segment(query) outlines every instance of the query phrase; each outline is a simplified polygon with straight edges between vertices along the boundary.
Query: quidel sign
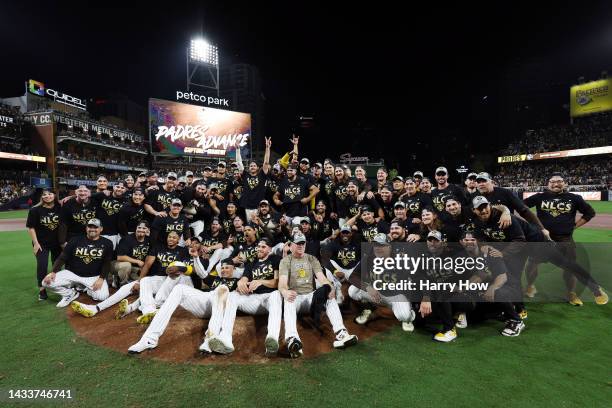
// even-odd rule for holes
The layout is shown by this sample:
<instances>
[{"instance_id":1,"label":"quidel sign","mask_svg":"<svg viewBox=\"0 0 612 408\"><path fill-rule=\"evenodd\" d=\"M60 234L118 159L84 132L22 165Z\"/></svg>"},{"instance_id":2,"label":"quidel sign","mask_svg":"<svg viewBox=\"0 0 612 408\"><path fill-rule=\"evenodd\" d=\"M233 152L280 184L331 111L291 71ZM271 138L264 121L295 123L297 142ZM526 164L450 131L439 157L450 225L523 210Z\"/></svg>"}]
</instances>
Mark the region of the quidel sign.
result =
<instances>
[{"instance_id":1,"label":"quidel sign","mask_svg":"<svg viewBox=\"0 0 612 408\"><path fill-rule=\"evenodd\" d=\"M53 99L54 101L83 110L86 110L87 108L86 100L80 99L56 90L50 88L46 88L44 83L30 79L27 84L27 88L30 93L34 95L43 97L45 96Z\"/></svg>"}]
</instances>

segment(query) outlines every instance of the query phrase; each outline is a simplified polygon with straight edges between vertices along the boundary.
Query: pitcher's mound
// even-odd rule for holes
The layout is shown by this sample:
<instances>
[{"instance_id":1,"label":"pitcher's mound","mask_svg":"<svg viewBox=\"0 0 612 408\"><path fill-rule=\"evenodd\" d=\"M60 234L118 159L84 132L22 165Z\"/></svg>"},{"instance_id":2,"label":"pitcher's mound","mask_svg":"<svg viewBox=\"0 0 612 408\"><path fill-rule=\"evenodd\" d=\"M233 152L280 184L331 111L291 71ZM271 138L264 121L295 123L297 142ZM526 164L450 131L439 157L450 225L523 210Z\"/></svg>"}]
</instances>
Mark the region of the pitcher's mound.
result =
<instances>
[{"instance_id":1,"label":"pitcher's mound","mask_svg":"<svg viewBox=\"0 0 612 408\"><path fill-rule=\"evenodd\" d=\"M229 355L200 355L198 348L202 342L204 332L208 324L208 320L198 319L185 310L179 307L172 317L167 329L161 337L157 348L141 353L142 357L174 362L185 362L198 364L231 363L263 363L288 357L284 340L284 329L281 328L279 356L270 358L264 356L265 348L264 342L267 331L267 315L257 316L237 315L233 335L234 352ZM117 305L97 314L92 318L86 318L76 313L68 306L67 313L70 324L78 335L97 345L127 354L127 349L139 340L147 327L135 322L140 313L136 312L120 320L114 320ZM304 358L310 358L332 351L334 336L327 316L323 312L321 328L322 334L311 325L309 317L302 318L298 317L298 331L304 346ZM375 313L375 317L364 326L357 325L353 320L357 312L352 308L342 311L345 324L349 332L358 336L360 343L370 337L400 324L389 309L380 307ZM78 301L88 304L95 304L86 294L81 294ZM129 297L131 303L136 297Z\"/></svg>"}]
</instances>

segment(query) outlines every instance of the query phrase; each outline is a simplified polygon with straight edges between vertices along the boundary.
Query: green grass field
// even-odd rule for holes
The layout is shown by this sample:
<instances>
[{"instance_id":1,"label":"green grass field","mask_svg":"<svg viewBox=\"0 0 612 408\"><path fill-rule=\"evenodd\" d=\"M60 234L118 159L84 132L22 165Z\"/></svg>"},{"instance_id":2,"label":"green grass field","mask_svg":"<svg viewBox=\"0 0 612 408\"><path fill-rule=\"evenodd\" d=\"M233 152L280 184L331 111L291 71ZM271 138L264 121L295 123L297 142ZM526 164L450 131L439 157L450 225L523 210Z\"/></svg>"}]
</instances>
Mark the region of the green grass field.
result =
<instances>
[{"instance_id":1,"label":"green grass field","mask_svg":"<svg viewBox=\"0 0 612 408\"><path fill-rule=\"evenodd\" d=\"M23 219L27 218L28 210L14 210L10 211L4 211L0 212L0 220L3 219L19 219L23 218Z\"/></svg>"},{"instance_id":2,"label":"green grass field","mask_svg":"<svg viewBox=\"0 0 612 408\"><path fill-rule=\"evenodd\" d=\"M158 362L126 355L94 346L76 336L67 322L64 311L56 309L53 302L36 301L34 262L26 232L2 232L1 236L0 257L2 264L0 279L0 389L29 388L72 388L76 399L74 406L120 406L143 407L188 406L203 404L207 406L238 406L251 405L284 407L303 405L326 406L398 406L405 403L421 406L439 403L455 406L505 406L603 407L612 404L612 373L610 369L612 305L602 306L587 303L580 309L564 304L530 304L526 331L519 338L505 338L498 334L501 323L491 322L462 330L458 339L452 344L437 344L423 331L407 334L396 328L349 349L302 361L280 361L264 365L245 366L237 365L201 366ZM612 242L605 230L579 230L576 238Z\"/></svg>"}]
</instances>

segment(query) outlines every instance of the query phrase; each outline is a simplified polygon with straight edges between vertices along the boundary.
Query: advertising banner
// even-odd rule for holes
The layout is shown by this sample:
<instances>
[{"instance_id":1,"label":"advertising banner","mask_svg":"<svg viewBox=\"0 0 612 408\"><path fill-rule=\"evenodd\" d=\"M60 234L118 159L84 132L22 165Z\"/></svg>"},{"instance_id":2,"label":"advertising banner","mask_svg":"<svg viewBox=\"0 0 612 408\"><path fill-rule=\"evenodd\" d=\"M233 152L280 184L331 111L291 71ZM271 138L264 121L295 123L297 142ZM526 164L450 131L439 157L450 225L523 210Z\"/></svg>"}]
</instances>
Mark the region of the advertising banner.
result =
<instances>
[{"instance_id":1,"label":"advertising banner","mask_svg":"<svg viewBox=\"0 0 612 408\"><path fill-rule=\"evenodd\" d=\"M610 79L604 79L579 85L575 85L570 88L570 113L572 117L575 117L584 115L612 110L612 95L610 91Z\"/></svg>"}]
</instances>

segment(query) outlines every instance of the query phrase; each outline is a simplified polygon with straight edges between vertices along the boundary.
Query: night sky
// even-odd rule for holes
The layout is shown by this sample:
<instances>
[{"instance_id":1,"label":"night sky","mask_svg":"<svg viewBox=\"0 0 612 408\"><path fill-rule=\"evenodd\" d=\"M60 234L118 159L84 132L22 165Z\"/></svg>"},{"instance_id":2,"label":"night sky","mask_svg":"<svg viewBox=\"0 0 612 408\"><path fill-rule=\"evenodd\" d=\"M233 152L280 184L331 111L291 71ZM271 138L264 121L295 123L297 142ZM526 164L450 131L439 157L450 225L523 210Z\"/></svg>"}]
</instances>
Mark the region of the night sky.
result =
<instances>
[{"instance_id":1,"label":"night sky","mask_svg":"<svg viewBox=\"0 0 612 408\"><path fill-rule=\"evenodd\" d=\"M330 156L351 150L355 155L383 156L391 164L416 154L418 162L432 159L456 165L458 153L466 148L488 154L514 120L507 106L508 91L521 87L525 79L559 91L540 94L541 103L559 107L549 120L563 116L561 105L568 102L569 86L580 76L596 80L603 69L612 69L612 8L604 2L573 3L545 2L490 2L477 5L466 1L447 6L432 1L427 7L402 2L407 9L375 2L357 7L347 4L344 8L295 2L261 8L260 2L168 2L162 7L149 2L147 6L113 6L85 7L85 3L51 2L10 2L0 7L0 97L23 94L23 82L29 78L38 79L75 96L94 97L117 91L146 106L148 97L174 99L174 91L185 89L185 48L193 35L203 34L220 48L221 62L247 62L260 68L266 101L266 132L283 147L298 114L314 115L317 127L309 135L304 133L303 149L308 155L321 150L323 138Z\"/></svg>"}]
</instances>

